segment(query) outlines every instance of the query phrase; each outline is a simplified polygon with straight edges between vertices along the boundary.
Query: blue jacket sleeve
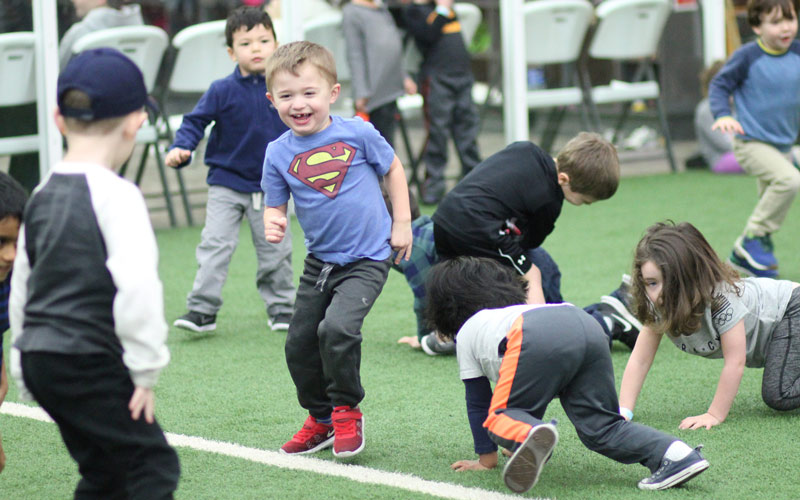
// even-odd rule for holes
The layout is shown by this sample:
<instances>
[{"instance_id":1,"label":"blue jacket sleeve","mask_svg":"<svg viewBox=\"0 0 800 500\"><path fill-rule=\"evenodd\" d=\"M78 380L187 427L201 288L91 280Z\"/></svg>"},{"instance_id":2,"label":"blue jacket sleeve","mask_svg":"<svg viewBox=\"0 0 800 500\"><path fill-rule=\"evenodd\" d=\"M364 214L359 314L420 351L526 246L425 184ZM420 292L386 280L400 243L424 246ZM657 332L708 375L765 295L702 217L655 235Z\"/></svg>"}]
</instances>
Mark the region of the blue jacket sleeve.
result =
<instances>
[{"instance_id":1,"label":"blue jacket sleeve","mask_svg":"<svg viewBox=\"0 0 800 500\"><path fill-rule=\"evenodd\" d=\"M715 120L721 117L728 116L733 116L730 102L734 91L747 76L748 70L751 63L748 56L749 51L745 50L737 50L725 65L712 80L709 85L709 101L711 110Z\"/></svg>"},{"instance_id":2,"label":"blue jacket sleeve","mask_svg":"<svg viewBox=\"0 0 800 500\"><path fill-rule=\"evenodd\" d=\"M497 446L490 438L486 430L483 426L483 423L487 418L492 396L492 390L488 378L484 377L480 377L464 380L467 410L468 418L473 437L474 449L478 455L497 451Z\"/></svg>"},{"instance_id":3,"label":"blue jacket sleeve","mask_svg":"<svg viewBox=\"0 0 800 500\"><path fill-rule=\"evenodd\" d=\"M175 140L169 149L178 148L194 151L198 144L203 138L205 134L205 129L211 122L216 120L218 116L218 108L219 102L217 85L213 85L205 92L191 112L184 115L181 125L175 135ZM190 160L180 165L182 167L190 163Z\"/></svg>"}]
</instances>

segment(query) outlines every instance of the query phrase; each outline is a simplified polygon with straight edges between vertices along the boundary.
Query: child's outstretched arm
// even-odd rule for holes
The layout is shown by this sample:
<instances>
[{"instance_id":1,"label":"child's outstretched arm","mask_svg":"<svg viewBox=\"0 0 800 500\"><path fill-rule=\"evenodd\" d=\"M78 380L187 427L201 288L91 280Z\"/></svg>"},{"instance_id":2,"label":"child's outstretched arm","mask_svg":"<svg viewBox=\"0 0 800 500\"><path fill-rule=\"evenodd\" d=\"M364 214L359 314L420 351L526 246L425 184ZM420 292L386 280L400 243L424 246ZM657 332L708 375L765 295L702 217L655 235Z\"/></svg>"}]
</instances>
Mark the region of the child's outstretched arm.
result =
<instances>
[{"instance_id":1,"label":"child's outstretched arm","mask_svg":"<svg viewBox=\"0 0 800 500\"><path fill-rule=\"evenodd\" d=\"M632 418L632 413L644 382L656 354L662 335L658 333L649 325L645 325L640 332L626 366L621 382L619 400L620 407L630 410L631 415L623 415L628 419Z\"/></svg>"},{"instance_id":2,"label":"child's outstretched arm","mask_svg":"<svg viewBox=\"0 0 800 500\"><path fill-rule=\"evenodd\" d=\"M392 224L390 245L397 253L394 264L398 264L402 260L410 260L413 240L411 226L411 219L407 181L405 175L404 169L398 157L395 155L389 170L384 177L384 181L392 206Z\"/></svg>"},{"instance_id":3,"label":"child's outstretched arm","mask_svg":"<svg viewBox=\"0 0 800 500\"><path fill-rule=\"evenodd\" d=\"M695 429L704 428L708 429L723 422L727 416L738 391L745 367L746 355L746 336L744 324L744 320L740 320L734 327L722 334L720 338L724 361L716 392L708 411L704 414L685 418L678 427L682 429Z\"/></svg>"},{"instance_id":4,"label":"child's outstretched arm","mask_svg":"<svg viewBox=\"0 0 800 500\"><path fill-rule=\"evenodd\" d=\"M266 207L263 216L264 220L265 236L266 240L271 243L278 243L283 240L288 224L288 220L286 216L287 212L287 203L276 207Z\"/></svg>"}]
</instances>

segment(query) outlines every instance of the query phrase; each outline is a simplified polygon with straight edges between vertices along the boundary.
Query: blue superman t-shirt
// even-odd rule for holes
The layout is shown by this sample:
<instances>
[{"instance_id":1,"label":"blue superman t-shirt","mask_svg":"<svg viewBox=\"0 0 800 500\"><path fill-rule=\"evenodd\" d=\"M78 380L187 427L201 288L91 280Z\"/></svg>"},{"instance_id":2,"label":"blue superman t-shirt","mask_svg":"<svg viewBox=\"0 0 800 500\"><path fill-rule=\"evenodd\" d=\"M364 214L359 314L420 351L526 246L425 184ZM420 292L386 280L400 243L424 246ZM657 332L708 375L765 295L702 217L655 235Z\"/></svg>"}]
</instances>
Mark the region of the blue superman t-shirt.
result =
<instances>
[{"instance_id":1,"label":"blue superman t-shirt","mask_svg":"<svg viewBox=\"0 0 800 500\"><path fill-rule=\"evenodd\" d=\"M296 214L305 235L305 243L309 252L320 260L342 265L362 259L385 260L390 254L391 219L386 209L379 186L380 178L387 173L394 158L394 151L372 125L358 118L348 119L332 115L332 122L325 130L309 136L298 136L288 131L268 145L265 158L261 186L265 194L265 206L276 207L288 202L290 195L294 198Z\"/></svg>"}]
</instances>

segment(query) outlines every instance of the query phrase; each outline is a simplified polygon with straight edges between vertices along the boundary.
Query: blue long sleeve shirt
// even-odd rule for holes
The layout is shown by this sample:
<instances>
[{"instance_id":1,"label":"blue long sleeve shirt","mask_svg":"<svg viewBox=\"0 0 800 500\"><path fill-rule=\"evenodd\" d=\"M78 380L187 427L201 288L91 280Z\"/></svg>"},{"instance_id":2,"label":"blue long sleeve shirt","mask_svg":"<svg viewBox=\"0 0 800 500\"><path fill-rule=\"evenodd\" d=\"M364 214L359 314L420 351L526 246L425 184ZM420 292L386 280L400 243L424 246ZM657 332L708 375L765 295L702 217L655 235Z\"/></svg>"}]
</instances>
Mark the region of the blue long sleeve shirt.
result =
<instances>
[{"instance_id":1,"label":"blue long sleeve shirt","mask_svg":"<svg viewBox=\"0 0 800 500\"><path fill-rule=\"evenodd\" d=\"M213 83L190 113L184 115L183 122L176 134L175 141L171 148L179 148L193 151L203 137L206 126L214 122L206 147L205 162L209 168L207 179L208 185L219 185L244 193L260 192L262 169L267 144L288 130L280 119L276 109L266 98L266 83L263 75L242 76L237 66L230 75Z\"/></svg>"},{"instance_id":2,"label":"blue long sleeve shirt","mask_svg":"<svg viewBox=\"0 0 800 500\"><path fill-rule=\"evenodd\" d=\"M773 145L781 151L788 151L797 138L800 128L800 42L794 40L787 51L779 53L769 50L758 39L739 48L710 83L709 94L711 109L715 119L732 115L729 97L733 96L736 108L737 119L742 126L745 133L741 138L764 142Z\"/></svg>"}]
</instances>

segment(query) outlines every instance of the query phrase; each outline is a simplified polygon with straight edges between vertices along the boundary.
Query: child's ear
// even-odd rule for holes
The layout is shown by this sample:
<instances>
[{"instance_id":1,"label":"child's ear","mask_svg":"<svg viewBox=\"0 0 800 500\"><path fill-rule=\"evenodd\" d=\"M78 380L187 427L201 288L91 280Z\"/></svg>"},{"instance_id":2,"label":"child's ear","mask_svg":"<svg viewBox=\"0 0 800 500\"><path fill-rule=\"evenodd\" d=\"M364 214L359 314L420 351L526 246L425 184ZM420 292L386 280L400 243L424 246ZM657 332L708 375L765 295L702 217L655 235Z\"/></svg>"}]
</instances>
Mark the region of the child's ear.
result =
<instances>
[{"instance_id":1,"label":"child's ear","mask_svg":"<svg viewBox=\"0 0 800 500\"><path fill-rule=\"evenodd\" d=\"M127 137L131 137L135 138L137 133L148 116L147 112L143 110L131 112L126 119L124 123L124 132Z\"/></svg>"},{"instance_id":2,"label":"child's ear","mask_svg":"<svg viewBox=\"0 0 800 500\"><path fill-rule=\"evenodd\" d=\"M236 58L235 54L232 47L228 46L227 49L229 56L233 62L238 62Z\"/></svg>"},{"instance_id":3,"label":"child's ear","mask_svg":"<svg viewBox=\"0 0 800 500\"><path fill-rule=\"evenodd\" d=\"M62 135L66 135L66 128L64 118L57 107L54 112L54 120L58 130Z\"/></svg>"},{"instance_id":4,"label":"child's ear","mask_svg":"<svg viewBox=\"0 0 800 500\"><path fill-rule=\"evenodd\" d=\"M275 101L271 93L272 92L267 91L266 94L265 93L267 99L274 105L275 105Z\"/></svg>"},{"instance_id":5,"label":"child's ear","mask_svg":"<svg viewBox=\"0 0 800 500\"><path fill-rule=\"evenodd\" d=\"M569 175L563 172L560 172L557 174L558 182L560 186L569 185L570 181Z\"/></svg>"},{"instance_id":6,"label":"child's ear","mask_svg":"<svg viewBox=\"0 0 800 500\"><path fill-rule=\"evenodd\" d=\"M342 86L338 83L337 83L333 85L331 89L331 93L330 104L334 104L338 98L340 93L341 87Z\"/></svg>"}]
</instances>

